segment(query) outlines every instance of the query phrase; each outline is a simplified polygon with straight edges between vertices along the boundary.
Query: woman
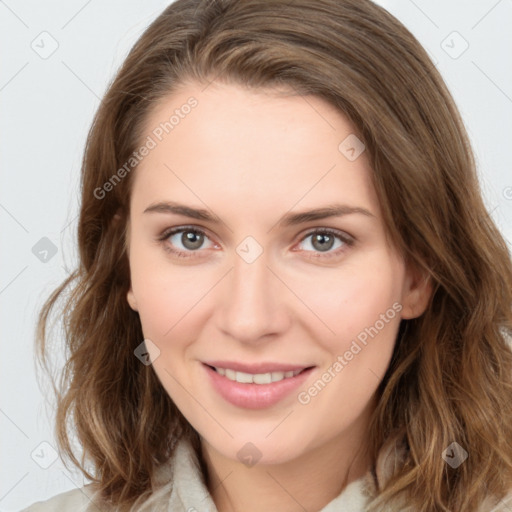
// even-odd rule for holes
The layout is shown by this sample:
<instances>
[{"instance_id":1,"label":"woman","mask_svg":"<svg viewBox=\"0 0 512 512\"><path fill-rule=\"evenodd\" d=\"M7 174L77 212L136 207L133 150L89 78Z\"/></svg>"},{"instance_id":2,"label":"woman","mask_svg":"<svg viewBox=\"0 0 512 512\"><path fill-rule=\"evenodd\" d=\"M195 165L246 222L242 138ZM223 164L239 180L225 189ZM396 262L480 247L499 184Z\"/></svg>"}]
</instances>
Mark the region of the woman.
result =
<instances>
[{"instance_id":1,"label":"woman","mask_svg":"<svg viewBox=\"0 0 512 512\"><path fill-rule=\"evenodd\" d=\"M47 318L66 289L73 289L63 309L69 353L57 413L57 433L61 448L93 483L34 506L27 510L182 510L186 511L347 510L481 511L509 509L512 484L512 355L510 349L512 271L506 244L484 209L473 157L458 111L437 70L415 38L389 13L368 1L356 0L178 0L167 8L137 42L102 101L89 136L83 167L79 229L80 267L48 300L40 319L39 347L44 362ZM70 420L84 453L71 450Z\"/></svg>"}]
</instances>

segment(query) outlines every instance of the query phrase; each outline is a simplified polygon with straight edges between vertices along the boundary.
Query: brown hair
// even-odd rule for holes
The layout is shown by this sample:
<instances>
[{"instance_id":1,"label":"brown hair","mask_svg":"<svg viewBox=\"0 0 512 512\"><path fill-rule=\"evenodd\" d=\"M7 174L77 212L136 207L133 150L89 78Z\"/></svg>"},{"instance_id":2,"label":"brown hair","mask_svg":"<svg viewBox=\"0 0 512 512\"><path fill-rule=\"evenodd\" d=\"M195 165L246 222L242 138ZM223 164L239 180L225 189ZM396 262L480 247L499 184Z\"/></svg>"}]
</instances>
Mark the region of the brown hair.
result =
<instances>
[{"instance_id":1,"label":"brown hair","mask_svg":"<svg viewBox=\"0 0 512 512\"><path fill-rule=\"evenodd\" d=\"M151 366L140 364L133 351L144 340L138 315L129 308L126 297L130 279L125 243L125 230L133 172L126 175L100 200L97 192L126 161L138 146L148 113L155 103L191 81L207 84L214 79L256 88L286 86L297 94L314 94L333 105L350 120L364 142L389 236L406 259L430 277L434 290L426 312L419 318L402 322L393 358L379 389L379 401L370 426L372 460L389 438L407 445L406 461L379 491L371 510L403 498L414 511L476 511L487 495L502 498L512 485L512 353L502 333L512 329L512 269L506 244L487 213L481 197L472 151L456 106L435 66L410 32L388 12L368 0L176 0L150 25L131 51L101 103L89 134L82 167L81 206L78 229L79 267L49 298L39 316L38 344L41 361L48 367L48 326L50 314L61 297L64 301L63 318L68 358L58 387L57 434L61 449L96 485L105 501L126 509L139 497L151 493L154 470L171 456L175 442L182 436L198 439L160 384ZM441 452L455 440L469 452L469 458L455 470L443 461ZM70 434L73 430L84 450L81 457L74 455Z\"/></svg>"}]
</instances>

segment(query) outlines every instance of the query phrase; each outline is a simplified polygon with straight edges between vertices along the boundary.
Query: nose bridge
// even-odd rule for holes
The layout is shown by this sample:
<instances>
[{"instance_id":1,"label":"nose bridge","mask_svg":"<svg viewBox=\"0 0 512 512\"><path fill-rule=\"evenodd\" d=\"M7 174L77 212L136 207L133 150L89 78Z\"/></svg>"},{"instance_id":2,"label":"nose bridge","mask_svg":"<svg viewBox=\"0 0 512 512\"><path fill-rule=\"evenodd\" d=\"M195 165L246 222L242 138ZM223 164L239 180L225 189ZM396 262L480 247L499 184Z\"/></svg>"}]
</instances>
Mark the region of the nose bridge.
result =
<instances>
[{"instance_id":1,"label":"nose bridge","mask_svg":"<svg viewBox=\"0 0 512 512\"><path fill-rule=\"evenodd\" d=\"M282 298L278 293L276 279L268 267L268 260L264 252L254 259L245 257L243 253L236 252L233 262L233 269L226 281L225 292L222 303L221 328L228 334L242 342L256 342L268 334L276 334L285 327L285 313Z\"/></svg>"}]
</instances>

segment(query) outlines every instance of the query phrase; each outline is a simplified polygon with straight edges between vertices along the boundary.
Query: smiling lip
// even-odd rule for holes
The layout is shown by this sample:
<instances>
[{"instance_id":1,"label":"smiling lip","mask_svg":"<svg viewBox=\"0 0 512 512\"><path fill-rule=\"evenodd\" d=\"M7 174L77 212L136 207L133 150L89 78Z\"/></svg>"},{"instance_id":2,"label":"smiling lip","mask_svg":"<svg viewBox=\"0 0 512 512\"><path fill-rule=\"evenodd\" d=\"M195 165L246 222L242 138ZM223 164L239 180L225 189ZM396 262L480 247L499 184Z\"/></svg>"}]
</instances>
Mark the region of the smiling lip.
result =
<instances>
[{"instance_id":1,"label":"smiling lip","mask_svg":"<svg viewBox=\"0 0 512 512\"><path fill-rule=\"evenodd\" d=\"M308 377L313 369L313 366L295 365L276 363L247 364L224 361L213 361L201 364L206 372L215 391L228 402L237 407L248 409L263 409L276 404L298 388ZM246 373L257 374L276 372L301 371L297 375L266 384L244 383L231 380L217 372L213 367L224 368Z\"/></svg>"},{"instance_id":2,"label":"smiling lip","mask_svg":"<svg viewBox=\"0 0 512 512\"><path fill-rule=\"evenodd\" d=\"M231 361L219 361L203 361L204 364L213 367L228 368L237 371L253 374L258 374L283 371L281 372L302 370L311 366L312 365L297 365L267 362L248 364Z\"/></svg>"}]
</instances>

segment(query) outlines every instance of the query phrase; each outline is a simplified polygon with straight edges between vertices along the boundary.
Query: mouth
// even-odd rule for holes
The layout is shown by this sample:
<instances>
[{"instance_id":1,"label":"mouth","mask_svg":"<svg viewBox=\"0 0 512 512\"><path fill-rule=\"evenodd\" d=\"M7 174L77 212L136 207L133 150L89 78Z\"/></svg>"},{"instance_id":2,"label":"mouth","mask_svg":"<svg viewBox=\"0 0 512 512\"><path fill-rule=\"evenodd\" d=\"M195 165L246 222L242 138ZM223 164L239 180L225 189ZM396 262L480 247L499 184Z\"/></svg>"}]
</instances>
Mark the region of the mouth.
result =
<instances>
[{"instance_id":1,"label":"mouth","mask_svg":"<svg viewBox=\"0 0 512 512\"><path fill-rule=\"evenodd\" d=\"M314 370L315 366L306 366L265 363L253 365L241 364L233 362L218 362L201 363L208 376L213 390L225 400L236 407L247 409L263 409L277 404L287 398L295 390L302 385Z\"/></svg>"},{"instance_id":2,"label":"mouth","mask_svg":"<svg viewBox=\"0 0 512 512\"><path fill-rule=\"evenodd\" d=\"M228 380L244 384L257 384L259 385L270 384L274 382L279 382L283 380L295 377L304 371L308 370L310 367L295 370L263 372L257 373L250 373L241 371L237 371L232 368L227 368L207 365L221 376L225 376Z\"/></svg>"}]
</instances>

